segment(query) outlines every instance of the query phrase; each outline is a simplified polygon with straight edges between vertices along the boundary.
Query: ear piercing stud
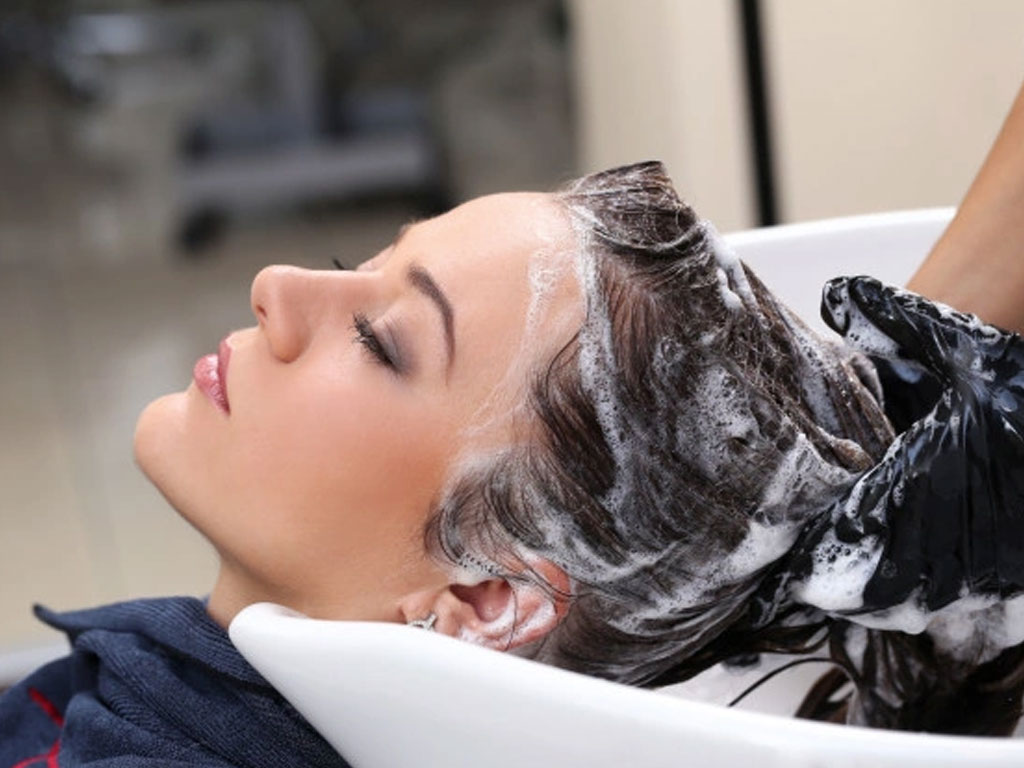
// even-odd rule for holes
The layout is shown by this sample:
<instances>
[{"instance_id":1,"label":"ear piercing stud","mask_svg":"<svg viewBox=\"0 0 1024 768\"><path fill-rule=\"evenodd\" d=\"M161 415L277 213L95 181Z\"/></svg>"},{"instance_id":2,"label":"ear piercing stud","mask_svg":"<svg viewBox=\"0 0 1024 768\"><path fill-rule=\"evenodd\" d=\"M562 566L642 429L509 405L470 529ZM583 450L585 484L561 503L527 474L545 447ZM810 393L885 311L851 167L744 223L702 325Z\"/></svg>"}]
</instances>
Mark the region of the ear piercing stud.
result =
<instances>
[{"instance_id":1,"label":"ear piercing stud","mask_svg":"<svg viewBox=\"0 0 1024 768\"><path fill-rule=\"evenodd\" d=\"M436 613L430 612L427 617L407 622L408 627L409 626L420 628L430 631L437 631L433 628L437 618Z\"/></svg>"}]
</instances>

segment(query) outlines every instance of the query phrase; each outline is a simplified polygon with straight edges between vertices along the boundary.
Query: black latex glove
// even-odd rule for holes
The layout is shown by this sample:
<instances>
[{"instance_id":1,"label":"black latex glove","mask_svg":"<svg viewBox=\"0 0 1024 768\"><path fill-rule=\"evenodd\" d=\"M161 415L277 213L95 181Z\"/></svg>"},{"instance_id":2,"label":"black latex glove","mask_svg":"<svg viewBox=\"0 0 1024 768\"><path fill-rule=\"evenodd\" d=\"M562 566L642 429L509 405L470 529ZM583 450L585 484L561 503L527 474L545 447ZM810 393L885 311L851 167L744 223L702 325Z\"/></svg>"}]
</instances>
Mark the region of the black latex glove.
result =
<instances>
[{"instance_id":1,"label":"black latex glove","mask_svg":"<svg viewBox=\"0 0 1024 768\"><path fill-rule=\"evenodd\" d=\"M814 548L830 530L842 544L871 543L872 552L881 547L881 559L865 585L863 607L851 613L877 611L903 603L920 587L916 603L934 611L968 593L1007 597L1024 591L1024 339L910 293L883 285L871 277L833 279L824 287L822 317L853 346L877 359L888 396L897 399L896 422L923 402L936 404L901 433L879 464L864 474L843 498L806 534L790 564L792 578L808 572L821 551Z\"/></svg>"}]
</instances>

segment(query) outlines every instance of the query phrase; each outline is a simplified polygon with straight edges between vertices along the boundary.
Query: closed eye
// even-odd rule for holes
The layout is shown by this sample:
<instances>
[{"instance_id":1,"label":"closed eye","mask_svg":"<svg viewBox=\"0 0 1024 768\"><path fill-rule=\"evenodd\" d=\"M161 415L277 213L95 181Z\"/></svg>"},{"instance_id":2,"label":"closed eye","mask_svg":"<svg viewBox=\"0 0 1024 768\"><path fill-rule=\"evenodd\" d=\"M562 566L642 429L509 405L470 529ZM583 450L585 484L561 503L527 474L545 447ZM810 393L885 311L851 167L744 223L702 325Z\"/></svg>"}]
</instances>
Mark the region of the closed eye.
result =
<instances>
[{"instance_id":1,"label":"closed eye","mask_svg":"<svg viewBox=\"0 0 1024 768\"><path fill-rule=\"evenodd\" d=\"M400 368L395 354L384 345L374 330L368 318L364 314L354 313L353 318L353 329L356 335L355 341L362 344L376 362L389 368L396 372L400 372Z\"/></svg>"}]
</instances>

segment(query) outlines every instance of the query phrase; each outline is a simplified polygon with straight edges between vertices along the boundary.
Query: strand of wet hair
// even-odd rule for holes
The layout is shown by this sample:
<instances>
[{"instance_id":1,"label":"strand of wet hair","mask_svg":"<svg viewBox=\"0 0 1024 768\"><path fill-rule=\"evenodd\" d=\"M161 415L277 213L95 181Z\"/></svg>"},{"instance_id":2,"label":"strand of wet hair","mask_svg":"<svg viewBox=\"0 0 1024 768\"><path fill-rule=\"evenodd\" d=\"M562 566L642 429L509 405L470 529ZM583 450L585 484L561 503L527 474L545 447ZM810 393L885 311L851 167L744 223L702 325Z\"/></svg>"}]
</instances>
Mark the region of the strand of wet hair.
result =
<instances>
[{"instance_id":1,"label":"strand of wet hair","mask_svg":"<svg viewBox=\"0 0 1024 768\"><path fill-rule=\"evenodd\" d=\"M835 659L827 657L811 657L791 661L767 673L746 688L725 706L734 707L757 689L781 673L797 666L809 663L826 663L831 664L846 674L851 683L855 680L843 663Z\"/></svg>"}]
</instances>

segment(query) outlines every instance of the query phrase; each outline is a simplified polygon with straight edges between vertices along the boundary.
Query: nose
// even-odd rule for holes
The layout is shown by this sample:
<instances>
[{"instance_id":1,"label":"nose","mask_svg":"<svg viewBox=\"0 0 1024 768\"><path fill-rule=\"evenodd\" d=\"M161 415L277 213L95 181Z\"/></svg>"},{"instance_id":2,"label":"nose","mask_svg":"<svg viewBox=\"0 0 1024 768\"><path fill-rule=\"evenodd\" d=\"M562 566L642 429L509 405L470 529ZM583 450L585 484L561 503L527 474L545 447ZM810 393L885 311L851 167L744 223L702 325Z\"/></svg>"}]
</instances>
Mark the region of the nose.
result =
<instances>
[{"instance_id":1,"label":"nose","mask_svg":"<svg viewBox=\"0 0 1024 768\"><path fill-rule=\"evenodd\" d=\"M272 354L283 362L291 362L298 358L309 345L315 325L315 314L321 310L317 297L317 273L296 267L275 265L262 269L254 279L251 288L251 307L268 341Z\"/></svg>"}]
</instances>

